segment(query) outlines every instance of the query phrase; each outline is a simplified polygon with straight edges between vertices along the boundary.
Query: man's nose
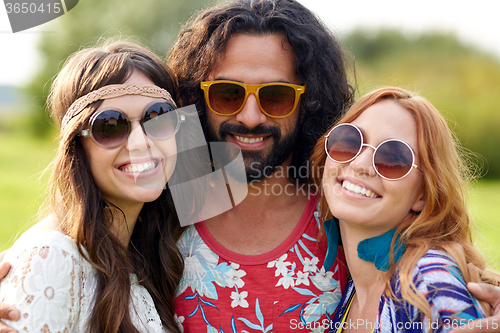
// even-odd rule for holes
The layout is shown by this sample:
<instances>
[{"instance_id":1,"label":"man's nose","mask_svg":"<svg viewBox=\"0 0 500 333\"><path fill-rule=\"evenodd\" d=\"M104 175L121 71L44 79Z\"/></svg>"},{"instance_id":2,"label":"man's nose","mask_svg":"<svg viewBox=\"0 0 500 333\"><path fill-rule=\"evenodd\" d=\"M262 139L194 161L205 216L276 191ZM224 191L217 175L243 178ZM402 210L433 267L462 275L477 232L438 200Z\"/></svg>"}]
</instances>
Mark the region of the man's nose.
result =
<instances>
[{"instance_id":1,"label":"man's nose","mask_svg":"<svg viewBox=\"0 0 500 333\"><path fill-rule=\"evenodd\" d=\"M236 120L243 124L250 129L254 128L261 124L266 123L267 117L260 109L255 94L250 93L247 99L243 108L236 116Z\"/></svg>"}]
</instances>

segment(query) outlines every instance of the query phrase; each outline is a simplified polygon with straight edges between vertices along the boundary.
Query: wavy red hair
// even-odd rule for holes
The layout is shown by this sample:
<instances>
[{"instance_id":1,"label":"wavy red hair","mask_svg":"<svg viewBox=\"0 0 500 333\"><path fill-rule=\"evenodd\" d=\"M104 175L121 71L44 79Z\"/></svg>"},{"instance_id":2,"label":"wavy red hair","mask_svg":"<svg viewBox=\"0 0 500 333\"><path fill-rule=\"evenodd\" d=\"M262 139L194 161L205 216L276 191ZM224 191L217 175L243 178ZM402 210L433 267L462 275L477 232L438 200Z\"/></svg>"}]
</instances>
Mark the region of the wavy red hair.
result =
<instances>
[{"instance_id":1,"label":"wavy red hair","mask_svg":"<svg viewBox=\"0 0 500 333\"><path fill-rule=\"evenodd\" d=\"M467 206L468 185L472 174L465 162L464 151L448 126L445 119L433 105L423 97L417 96L404 89L395 87L384 87L366 94L357 100L344 114L338 123L350 123L370 106L382 100L392 100L413 114L417 125L419 166L424 176L425 205L422 211L402 223L398 228L393 240L399 235L407 247L400 261L395 266L392 254L390 276L397 268L400 273L402 294L405 300L416 306L430 318L430 307L424 296L418 293L412 279L412 272L418 261L429 249L440 249L449 253L457 262L466 282L483 282L498 285L500 281L499 274L485 269L485 261L482 254L473 244L471 232L472 221ZM324 146L326 132L317 143L311 157L311 163L314 167L313 180L317 186L321 186L324 165L327 157ZM322 192L321 201L322 216L329 217L326 201ZM388 278L385 292L393 296ZM482 304L484 310L488 313L489 305Z\"/></svg>"}]
</instances>

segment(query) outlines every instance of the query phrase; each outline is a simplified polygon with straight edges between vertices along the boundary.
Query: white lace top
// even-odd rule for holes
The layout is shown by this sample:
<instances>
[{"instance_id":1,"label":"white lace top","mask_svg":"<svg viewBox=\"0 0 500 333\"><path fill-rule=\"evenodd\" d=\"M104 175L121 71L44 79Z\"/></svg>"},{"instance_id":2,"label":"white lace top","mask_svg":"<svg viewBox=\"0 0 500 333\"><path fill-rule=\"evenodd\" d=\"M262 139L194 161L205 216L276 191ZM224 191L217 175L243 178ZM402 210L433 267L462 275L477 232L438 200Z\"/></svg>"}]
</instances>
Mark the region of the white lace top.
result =
<instances>
[{"instance_id":1,"label":"white lace top","mask_svg":"<svg viewBox=\"0 0 500 333\"><path fill-rule=\"evenodd\" d=\"M67 236L57 231L43 233L30 231L23 234L5 256L4 261L8 261L12 264L12 268L8 275L0 284L0 301L16 306L22 314L19 321L4 321L10 326L20 331L27 332L85 332L94 303L94 298L97 282L94 268L79 254L75 242ZM133 274L132 279L130 313L133 324L140 332L164 333L160 319L150 295L144 287L137 283L137 279Z\"/></svg>"}]
</instances>

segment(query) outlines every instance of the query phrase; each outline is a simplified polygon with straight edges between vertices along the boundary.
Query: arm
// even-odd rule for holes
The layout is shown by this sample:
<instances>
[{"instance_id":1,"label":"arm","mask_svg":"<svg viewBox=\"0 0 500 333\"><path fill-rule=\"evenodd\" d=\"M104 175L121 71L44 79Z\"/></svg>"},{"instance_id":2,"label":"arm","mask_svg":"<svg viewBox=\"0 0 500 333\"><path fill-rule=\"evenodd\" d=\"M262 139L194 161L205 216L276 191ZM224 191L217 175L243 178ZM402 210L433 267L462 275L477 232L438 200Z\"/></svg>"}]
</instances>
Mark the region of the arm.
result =
<instances>
[{"instance_id":1,"label":"arm","mask_svg":"<svg viewBox=\"0 0 500 333\"><path fill-rule=\"evenodd\" d=\"M60 247L55 244L35 246L26 251L18 252L15 256L10 254L5 258L13 263L12 269L0 284L0 301L9 304L18 309L18 313L12 315L21 314L19 321L4 320L5 324L19 331L26 329L31 332L40 331L48 331L55 332L60 331L71 332L75 331L77 316L79 311L80 297L79 278L81 270L75 257L71 255L71 252ZM9 328L0 326L0 332L7 332ZM4 310L9 316L10 310Z\"/></svg>"},{"instance_id":2,"label":"arm","mask_svg":"<svg viewBox=\"0 0 500 333\"><path fill-rule=\"evenodd\" d=\"M491 305L491 312L489 317L482 319L477 319L469 325L465 325L450 332L451 333L485 333L500 332L500 287L496 287L482 283L479 284L475 283L468 283L467 286L470 292L478 299L486 302Z\"/></svg>"},{"instance_id":3,"label":"arm","mask_svg":"<svg viewBox=\"0 0 500 333\"><path fill-rule=\"evenodd\" d=\"M15 321L19 320L20 316L20 312L13 306L6 303L0 302L0 319L4 319ZM32 229L38 229L37 231L41 232L45 231L47 232L57 230L59 225L57 221L58 220L51 216L36 224ZM10 262L3 262L4 258L8 251L4 251L0 253L0 284L9 272L11 268ZM15 332L11 327L6 325L2 320L0 320L0 333Z\"/></svg>"},{"instance_id":4,"label":"arm","mask_svg":"<svg viewBox=\"0 0 500 333\"><path fill-rule=\"evenodd\" d=\"M418 290L424 294L430 307L432 319L425 316L423 322L426 329L431 325L432 332L448 332L462 325L467 325L471 323L476 319L485 317L485 314L478 301L468 292L464 278L458 267L457 263L450 255L443 251L434 250L431 250L418 261L417 266L418 271L415 284Z\"/></svg>"},{"instance_id":5,"label":"arm","mask_svg":"<svg viewBox=\"0 0 500 333\"><path fill-rule=\"evenodd\" d=\"M0 318L9 320L16 321L20 318L20 314L18 310L14 308L14 307L4 303L0 303ZM0 281L2 281L10 270L10 265L7 261L0 264ZM0 320L0 333L15 332L11 327L6 325L3 321ZM0 262L5 255L5 252L0 254L1 257Z\"/></svg>"}]
</instances>

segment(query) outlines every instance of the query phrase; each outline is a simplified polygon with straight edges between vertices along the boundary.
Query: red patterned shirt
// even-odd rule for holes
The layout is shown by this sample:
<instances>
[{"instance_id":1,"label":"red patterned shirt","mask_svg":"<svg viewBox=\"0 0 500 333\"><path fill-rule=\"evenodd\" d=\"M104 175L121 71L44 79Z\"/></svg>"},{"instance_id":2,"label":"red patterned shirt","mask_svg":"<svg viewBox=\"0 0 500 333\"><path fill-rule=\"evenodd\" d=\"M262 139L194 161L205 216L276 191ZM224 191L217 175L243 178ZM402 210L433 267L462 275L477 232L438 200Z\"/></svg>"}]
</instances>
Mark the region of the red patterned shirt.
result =
<instances>
[{"instance_id":1,"label":"red patterned shirt","mask_svg":"<svg viewBox=\"0 0 500 333\"><path fill-rule=\"evenodd\" d=\"M329 326L341 297L341 293L347 281L344 255L340 246L334 264L327 270L323 267L326 251L326 240L322 242L317 240L320 223L319 214L315 210L317 198L311 198L299 222L289 237L279 246L270 252L260 255L246 256L229 251L216 242L207 229L203 222L190 226L177 244L185 259L185 271L177 292L175 307L177 318L185 332L271 332L275 333L288 332L324 332L324 328Z\"/></svg>"}]
</instances>

